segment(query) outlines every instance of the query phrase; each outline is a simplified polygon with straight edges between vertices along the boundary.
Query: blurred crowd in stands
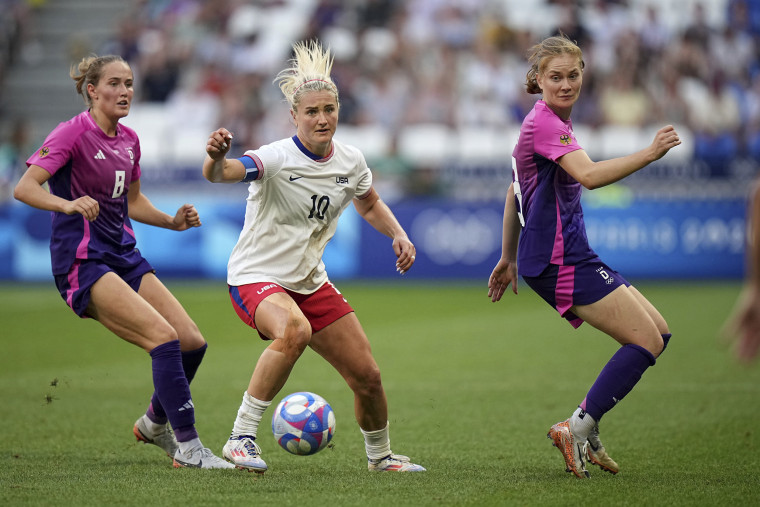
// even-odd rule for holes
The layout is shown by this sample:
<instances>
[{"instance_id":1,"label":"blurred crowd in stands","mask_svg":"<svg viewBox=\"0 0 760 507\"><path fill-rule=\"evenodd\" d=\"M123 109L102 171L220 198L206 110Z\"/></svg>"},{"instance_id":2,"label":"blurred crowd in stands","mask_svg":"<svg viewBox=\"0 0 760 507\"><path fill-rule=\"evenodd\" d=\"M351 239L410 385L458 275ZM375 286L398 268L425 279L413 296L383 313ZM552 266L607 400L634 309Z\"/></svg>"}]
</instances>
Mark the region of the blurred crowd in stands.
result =
<instances>
[{"instance_id":1,"label":"blurred crowd in stands","mask_svg":"<svg viewBox=\"0 0 760 507\"><path fill-rule=\"evenodd\" d=\"M615 125L653 128L669 123L687 127L694 136L694 155L719 176L730 159L760 160L760 0L649 1L623 0L356 0L133 0L132 13L116 22L118 33L99 53L119 53L131 63L136 75L136 102L179 102L194 114L206 114L236 133L238 148L250 148L293 133L286 113L272 105L283 102L273 76L284 67L292 40L318 38L335 52L333 75L340 91L342 125L378 125L392 136L412 124L440 124L457 127L515 128L538 97L524 93L527 48L547 35L561 31L579 43L585 55L584 92L573 113L573 122L593 127ZM17 48L27 2L2 0L2 13L1 77ZM391 159L376 162L387 166L387 171L403 170L403 162ZM287 17L277 16L290 6Z\"/></svg>"}]
</instances>

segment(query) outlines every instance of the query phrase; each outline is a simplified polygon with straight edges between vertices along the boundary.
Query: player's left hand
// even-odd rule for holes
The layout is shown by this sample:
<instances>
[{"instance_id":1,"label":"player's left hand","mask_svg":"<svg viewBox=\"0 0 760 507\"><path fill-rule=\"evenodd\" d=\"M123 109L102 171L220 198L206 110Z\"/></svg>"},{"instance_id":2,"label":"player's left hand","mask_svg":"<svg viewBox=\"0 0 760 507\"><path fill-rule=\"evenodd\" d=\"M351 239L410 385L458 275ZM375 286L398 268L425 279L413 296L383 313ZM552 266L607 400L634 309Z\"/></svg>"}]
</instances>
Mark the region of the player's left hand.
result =
<instances>
[{"instance_id":1,"label":"player's left hand","mask_svg":"<svg viewBox=\"0 0 760 507\"><path fill-rule=\"evenodd\" d=\"M489 278L488 287L488 295L494 303L499 301L511 283L514 294L518 294L518 287L517 264L506 259L501 258L498 262Z\"/></svg>"},{"instance_id":2,"label":"player's left hand","mask_svg":"<svg viewBox=\"0 0 760 507\"><path fill-rule=\"evenodd\" d=\"M173 220L174 230L181 231L195 227L200 227L202 224L198 213L193 204L185 204L179 208Z\"/></svg>"},{"instance_id":3,"label":"player's left hand","mask_svg":"<svg viewBox=\"0 0 760 507\"><path fill-rule=\"evenodd\" d=\"M393 242L393 249L397 256L396 268L397 272L403 275L412 267L416 259L416 249L412 242L406 237L401 238L395 238Z\"/></svg>"}]
</instances>

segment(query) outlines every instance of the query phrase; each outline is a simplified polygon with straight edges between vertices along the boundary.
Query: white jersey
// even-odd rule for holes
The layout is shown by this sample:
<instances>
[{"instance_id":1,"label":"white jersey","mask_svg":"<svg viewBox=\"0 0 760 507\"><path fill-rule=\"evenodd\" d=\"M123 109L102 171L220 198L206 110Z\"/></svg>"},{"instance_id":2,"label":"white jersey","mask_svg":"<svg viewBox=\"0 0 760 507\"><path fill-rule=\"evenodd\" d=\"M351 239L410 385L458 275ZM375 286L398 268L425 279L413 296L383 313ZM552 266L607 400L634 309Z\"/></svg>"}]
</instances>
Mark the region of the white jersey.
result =
<instances>
[{"instance_id":1,"label":"white jersey","mask_svg":"<svg viewBox=\"0 0 760 507\"><path fill-rule=\"evenodd\" d=\"M306 294L314 293L328 278L322 258L327 244L335 232L339 217L354 197L366 196L372 187L372 175L361 152L352 146L345 145L333 139L331 153L325 158L317 159L294 136L246 152L255 162L259 170L259 178L250 183L244 225L228 263L228 284L234 286L262 282L273 282L295 292Z\"/></svg>"}]
</instances>

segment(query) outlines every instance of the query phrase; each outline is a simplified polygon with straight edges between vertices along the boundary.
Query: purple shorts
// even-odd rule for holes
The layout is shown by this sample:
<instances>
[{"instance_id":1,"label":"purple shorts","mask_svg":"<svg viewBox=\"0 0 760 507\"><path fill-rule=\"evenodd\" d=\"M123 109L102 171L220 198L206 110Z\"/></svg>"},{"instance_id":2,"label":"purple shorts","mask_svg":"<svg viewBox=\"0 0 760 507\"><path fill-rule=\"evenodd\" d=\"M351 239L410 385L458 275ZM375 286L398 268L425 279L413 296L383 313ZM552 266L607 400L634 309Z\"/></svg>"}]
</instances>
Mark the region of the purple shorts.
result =
<instances>
[{"instance_id":1,"label":"purple shorts","mask_svg":"<svg viewBox=\"0 0 760 507\"><path fill-rule=\"evenodd\" d=\"M149 272L154 272L153 267L141 256L136 259L134 263L112 267L99 260L76 260L68 274L60 275L55 275L55 283L61 295L66 302L77 315L83 318L89 317L86 313L90 300L90 292L93 285L107 272L113 272L123 279L136 293L139 289L143 275Z\"/></svg>"},{"instance_id":2,"label":"purple shorts","mask_svg":"<svg viewBox=\"0 0 760 507\"><path fill-rule=\"evenodd\" d=\"M528 285L577 329L584 321L569 310L573 305L588 305L600 300L621 285L630 286L629 282L597 257L574 265L562 266L551 264L537 277L522 277Z\"/></svg>"}]
</instances>

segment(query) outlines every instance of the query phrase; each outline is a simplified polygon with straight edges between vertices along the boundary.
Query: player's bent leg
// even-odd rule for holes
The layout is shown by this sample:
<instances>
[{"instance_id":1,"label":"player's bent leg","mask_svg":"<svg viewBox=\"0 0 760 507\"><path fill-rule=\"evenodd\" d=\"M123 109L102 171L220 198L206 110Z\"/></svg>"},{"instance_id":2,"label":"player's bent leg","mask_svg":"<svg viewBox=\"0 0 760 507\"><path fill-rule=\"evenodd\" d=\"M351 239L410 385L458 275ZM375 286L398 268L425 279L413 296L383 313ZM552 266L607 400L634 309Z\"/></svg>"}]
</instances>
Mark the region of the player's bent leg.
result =
<instances>
[{"instance_id":1,"label":"player's bent leg","mask_svg":"<svg viewBox=\"0 0 760 507\"><path fill-rule=\"evenodd\" d=\"M653 318L632 290L628 287L620 286L612 292L598 301L588 305L575 305L570 309L573 313L595 328L607 334L623 345L636 345L649 351L655 358L661 353L663 346L663 339L660 331Z\"/></svg>"},{"instance_id":2,"label":"player's bent leg","mask_svg":"<svg viewBox=\"0 0 760 507\"><path fill-rule=\"evenodd\" d=\"M149 352L159 345L179 339L176 332L163 316L144 299L137 294L134 290L115 273L110 272L103 275L92 287L90 292L91 298L86 313L99 322L119 337L144 349Z\"/></svg>"},{"instance_id":3,"label":"player's bent leg","mask_svg":"<svg viewBox=\"0 0 760 507\"><path fill-rule=\"evenodd\" d=\"M272 341L259 358L237 414L231 434L223 448L223 458L238 468L263 474L269 467L261 457L261 450L255 441L263 413L286 382L294 365L311 339L311 326L293 299L285 293L277 292L268 296L257 305L255 312L255 324L259 333Z\"/></svg>"},{"instance_id":4,"label":"player's bent leg","mask_svg":"<svg viewBox=\"0 0 760 507\"><path fill-rule=\"evenodd\" d=\"M381 380L380 370L372 355L369 342L355 314L349 313L318 332L312 338L310 347L327 361L340 373L354 393L355 399L355 415L360 427L370 431L382 429L388 422L387 401Z\"/></svg>"},{"instance_id":5,"label":"player's bent leg","mask_svg":"<svg viewBox=\"0 0 760 507\"><path fill-rule=\"evenodd\" d=\"M254 369L248 388L248 393L261 400L271 401L285 384L297 361L311 340L311 326L298 308L294 307L297 312L289 313L265 304L266 299L256 311L256 328L263 334L272 340L268 347L261 353ZM269 297L279 296L279 293Z\"/></svg>"},{"instance_id":6,"label":"player's bent leg","mask_svg":"<svg viewBox=\"0 0 760 507\"><path fill-rule=\"evenodd\" d=\"M633 286L629 286L628 288L635 298L641 305L653 320L660 334L665 334L670 332L666 321L664 318L652 303L639 291Z\"/></svg>"},{"instance_id":7,"label":"player's bent leg","mask_svg":"<svg viewBox=\"0 0 760 507\"><path fill-rule=\"evenodd\" d=\"M415 472L425 471L425 468L412 462L408 457L392 453L389 439L387 399L382 384L379 368L372 355L369 342L355 314L349 313L313 335L310 346L333 366L344 378L354 393L356 418L364 437L368 460L368 470L375 471Z\"/></svg>"},{"instance_id":8,"label":"player's bent leg","mask_svg":"<svg viewBox=\"0 0 760 507\"><path fill-rule=\"evenodd\" d=\"M148 272L141 277L138 290L138 294L143 298L161 314L177 332L182 356L182 364L188 383L191 383L202 362L206 352L207 346L206 342L197 326L179 302L174 296L152 272ZM147 429L163 427L168 419L158 396L154 391L146 414L149 424ZM161 440L164 436L165 431L158 429L155 436L145 435L149 440L157 439Z\"/></svg>"},{"instance_id":9,"label":"player's bent leg","mask_svg":"<svg viewBox=\"0 0 760 507\"><path fill-rule=\"evenodd\" d=\"M263 351L255 367L247 392L259 400L271 401L285 384L294 365L312 339L311 330L311 325L293 300L286 293L274 293L261 302L255 312L256 329L273 342Z\"/></svg>"},{"instance_id":10,"label":"player's bent leg","mask_svg":"<svg viewBox=\"0 0 760 507\"><path fill-rule=\"evenodd\" d=\"M660 355L667 347L671 337L667 323L657 309L649 302L647 298L642 295L634 286L628 287L654 321L661 335L663 342L663 347Z\"/></svg>"},{"instance_id":11,"label":"player's bent leg","mask_svg":"<svg viewBox=\"0 0 760 507\"><path fill-rule=\"evenodd\" d=\"M181 345L181 350L184 352L197 350L204 346L206 342L197 326L182 305L176 298L153 273L146 273L141 280L138 294L143 298L165 318L176 331Z\"/></svg>"}]
</instances>

